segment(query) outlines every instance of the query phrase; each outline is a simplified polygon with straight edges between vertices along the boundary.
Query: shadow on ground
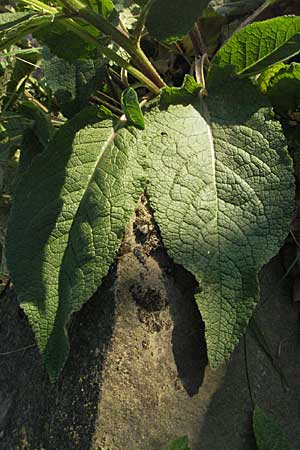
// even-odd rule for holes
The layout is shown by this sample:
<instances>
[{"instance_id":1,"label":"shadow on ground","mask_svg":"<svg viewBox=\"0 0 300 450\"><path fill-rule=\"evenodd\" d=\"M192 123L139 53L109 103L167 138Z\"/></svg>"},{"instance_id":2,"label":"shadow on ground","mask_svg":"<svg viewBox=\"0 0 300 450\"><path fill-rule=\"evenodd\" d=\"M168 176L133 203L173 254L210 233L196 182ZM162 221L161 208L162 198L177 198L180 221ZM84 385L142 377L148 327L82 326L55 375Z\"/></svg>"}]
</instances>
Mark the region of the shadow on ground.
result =
<instances>
[{"instance_id":1,"label":"shadow on ground","mask_svg":"<svg viewBox=\"0 0 300 450\"><path fill-rule=\"evenodd\" d=\"M59 450L90 449L95 427L103 364L112 333L115 307L114 298L109 289L116 274L112 273L106 280L103 286L73 319L70 332L71 344L71 354L66 366L57 384L51 385L42 364L40 355L36 347L30 347L22 351L3 354L9 351L22 348L34 343L34 336L22 311L17 304L14 293L0 299L1 322L0 335L0 412L0 450L7 450Z\"/></svg>"},{"instance_id":2,"label":"shadow on ground","mask_svg":"<svg viewBox=\"0 0 300 450\"><path fill-rule=\"evenodd\" d=\"M57 385L50 384L35 346L13 353L5 353L34 343L33 334L13 294L0 298L1 327L0 334L0 450L97 450L101 447L113 450L163 450L176 437L188 434L193 450L256 450L251 421L254 402L276 416L289 435L292 450L298 450L300 443L300 360L299 305L291 300L292 280L287 278L279 283L286 271L280 257L274 258L261 272L261 301L255 318L256 326L264 335L265 348L251 327L226 365L216 371L211 371L207 364L203 325L193 297L196 285L192 276L171 262L164 252L146 205L143 199L134 221L128 229L115 268L106 279L102 287L73 319L70 329L71 343L70 357Z\"/></svg>"}]
</instances>

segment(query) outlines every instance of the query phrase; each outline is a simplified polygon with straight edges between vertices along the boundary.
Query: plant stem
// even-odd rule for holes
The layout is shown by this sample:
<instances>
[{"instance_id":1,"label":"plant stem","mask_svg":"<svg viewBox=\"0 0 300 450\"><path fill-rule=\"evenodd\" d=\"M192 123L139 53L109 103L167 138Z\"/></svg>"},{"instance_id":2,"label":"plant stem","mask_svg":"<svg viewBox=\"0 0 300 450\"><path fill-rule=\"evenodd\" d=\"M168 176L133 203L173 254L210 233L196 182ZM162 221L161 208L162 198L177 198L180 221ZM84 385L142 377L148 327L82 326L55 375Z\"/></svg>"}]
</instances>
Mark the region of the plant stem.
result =
<instances>
[{"instance_id":1,"label":"plant stem","mask_svg":"<svg viewBox=\"0 0 300 450\"><path fill-rule=\"evenodd\" d=\"M235 33L246 26L250 24L266 9L273 4L277 3L279 1L277 0L266 0L263 4L256 9L247 19L243 21L235 31Z\"/></svg>"},{"instance_id":2,"label":"plant stem","mask_svg":"<svg viewBox=\"0 0 300 450\"><path fill-rule=\"evenodd\" d=\"M202 55L206 53L206 51L204 43L200 29L197 22L196 22L193 27L193 28L189 34L195 51L196 55Z\"/></svg>"},{"instance_id":3,"label":"plant stem","mask_svg":"<svg viewBox=\"0 0 300 450\"><path fill-rule=\"evenodd\" d=\"M28 19L21 21L16 25L15 25L5 33L4 32L2 38L0 41L0 51L14 44L19 40L29 33L35 31L40 28L51 23L51 15L47 14L41 15L36 14Z\"/></svg>"},{"instance_id":4,"label":"plant stem","mask_svg":"<svg viewBox=\"0 0 300 450\"><path fill-rule=\"evenodd\" d=\"M119 115L122 115L123 113L124 112L120 109L111 104L105 100L104 100L95 95L90 97L90 100L103 105L109 109L113 112Z\"/></svg>"},{"instance_id":5,"label":"plant stem","mask_svg":"<svg viewBox=\"0 0 300 450\"><path fill-rule=\"evenodd\" d=\"M138 19L136 23L136 25L132 35L132 40L134 44L139 45L140 43L141 38L142 34L145 24L148 14L152 5L156 0L148 0L147 4L145 6L142 10Z\"/></svg>"},{"instance_id":6,"label":"plant stem","mask_svg":"<svg viewBox=\"0 0 300 450\"><path fill-rule=\"evenodd\" d=\"M129 73L137 79L151 91L157 95L159 94L160 90L151 80L140 71L118 55L111 49L102 45L95 37L83 29L77 22L72 19L61 19L66 26L66 27L73 31L84 40L94 45L102 53L121 67L128 71Z\"/></svg>"},{"instance_id":7,"label":"plant stem","mask_svg":"<svg viewBox=\"0 0 300 450\"><path fill-rule=\"evenodd\" d=\"M35 9L42 12L46 12L52 14L56 14L60 11L57 8L53 7L50 6L38 0L20 0L20 2L26 5L30 6Z\"/></svg>"},{"instance_id":8,"label":"plant stem","mask_svg":"<svg viewBox=\"0 0 300 450\"><path fill-rule=\"evenodd\" d=\"M141 49L119 30L102 17L90 9L86 7L86 5L79 0L61 0L61 1L65 7L65 11L73 13L74 15L83 19L109 37L121 47L132 57L133 61L153 83L157 85L158 88L163 88L165 84L154 67Z\"/></svg>"}]
</instances>

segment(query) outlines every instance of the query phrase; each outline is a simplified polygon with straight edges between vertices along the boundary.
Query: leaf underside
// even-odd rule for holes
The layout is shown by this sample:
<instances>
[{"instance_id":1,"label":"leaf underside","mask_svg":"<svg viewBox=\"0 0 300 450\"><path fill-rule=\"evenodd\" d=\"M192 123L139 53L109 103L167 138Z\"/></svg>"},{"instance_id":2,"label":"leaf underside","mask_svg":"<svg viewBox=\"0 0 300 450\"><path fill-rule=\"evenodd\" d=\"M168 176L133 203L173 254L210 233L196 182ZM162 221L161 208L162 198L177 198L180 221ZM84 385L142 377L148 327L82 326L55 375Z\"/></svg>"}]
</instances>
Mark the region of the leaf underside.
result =
<instances>
[{"instance_id":1,"label":"leaf underside","mask_svg":"<svg viewBox=\"0 0 300 450\"><path fill-rule=\"evenodd\" d=\"M7 259L21 305L28 317L33 328L48 371L52 380L56 379L66 360L69 349L66 327L71 314L79 309L82 305L96 290L107 273L122 239L124 227L129 220L143 187L143 181L134 157L134 150L129 152L131 134L127 133L127 142L118 139L114 139L114 145L109 144L113 131L112 122L99 122L95 109L90 109L82 112L60 129L45 152L34 160L32 165L19 183L9 225L7 239Z\"/></svg>"},{"instance_id":2,"label":"leaf underside","mask_svg":"<svg viewBox=\"0 0 300 450\"><path fill-rule=\"evenodd\" d=\"M258 299L258 287L257 274L262 266L278 251L287 234L292 214L294 191L291 160L287 154L285 140L279 124L275 121L256 88L250 82L238 82L229 89L209 96L205 106L170 107L168 111L148 115L146 122L146 138L137 144L140 149L144 145L149 161L149 183L147 187L155 218L160 229L165 247L174 260L193 273L200 284L200 292L196 294L196 300L206 325L206 337L209 360L212 367L218 367L233 350L252 315Z\"/></svg>"},{"instance_id":3,"label":"leaf underside","mask_svg":"<svg viewBox=\"0 0 300 450\"><path fill-rule=\"evenodd\" d=\"M232 89L209 95L207 102L190 106L170 106L166 112L155 108L145 114L145 131L123 129L114 136L111 121L100 122L93 108L78 114L58 131L45 152L36 158L18 186L7 237L7 262L21 303L35 332L39 346L52 380L57 377L69 353L66 327L70 317L95 291L107 273L122 239L123 233L139 197L146 187L165 246L171 257L194 274L201 286L196 300L206 324L206 336L210 363L215 368L232 352L252 314L258 298L257 272L277 252L287 233L292 211L294 192L291 161L288 156L282 131L252 84L236 82ZM30 278L26 269L30 267Z\"/></svg>"}]
</instances>

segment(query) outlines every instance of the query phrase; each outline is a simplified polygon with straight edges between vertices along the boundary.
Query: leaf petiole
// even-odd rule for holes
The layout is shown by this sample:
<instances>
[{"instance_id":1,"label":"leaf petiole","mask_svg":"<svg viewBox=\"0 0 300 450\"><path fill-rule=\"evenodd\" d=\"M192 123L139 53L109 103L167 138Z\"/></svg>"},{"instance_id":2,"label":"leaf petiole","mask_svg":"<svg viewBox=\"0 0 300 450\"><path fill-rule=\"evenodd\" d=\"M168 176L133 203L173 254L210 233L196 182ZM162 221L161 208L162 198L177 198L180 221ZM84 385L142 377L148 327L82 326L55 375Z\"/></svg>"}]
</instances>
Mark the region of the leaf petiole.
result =
<instances>
[{"instance_id":1,"label":"leaf petiole","mask_svg":"<svg viewBox=\"0 0 300 450\"><path fill-rule=\"evenodd\" d=\"M65 12L73 14L75 22L77 17L83 19L109 37L117 44L125 50L131 56L134 63L145 75L148 78L159 88L165 87L165 84L156 70L139 46L135 44L123 33L111 24L101 16L96 13L92 10L86 7L86 5L79 0L61 0L61 2L64 6Z\"/></svg>"}]
</instances>

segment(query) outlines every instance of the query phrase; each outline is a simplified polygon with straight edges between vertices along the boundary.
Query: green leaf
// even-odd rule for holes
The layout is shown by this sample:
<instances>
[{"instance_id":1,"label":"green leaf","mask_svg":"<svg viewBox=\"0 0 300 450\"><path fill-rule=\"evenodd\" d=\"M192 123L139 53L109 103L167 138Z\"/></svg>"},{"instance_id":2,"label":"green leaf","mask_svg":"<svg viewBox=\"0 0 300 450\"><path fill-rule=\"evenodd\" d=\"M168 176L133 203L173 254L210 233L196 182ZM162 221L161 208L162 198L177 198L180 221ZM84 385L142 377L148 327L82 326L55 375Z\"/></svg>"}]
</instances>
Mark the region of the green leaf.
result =
<instances>
[{"instance_id":1,"label":"green leaf","mask_svg":"<svg viewBox=\"0 0 300 450\"><path fill-rule=\"evenodd\" d=\"M55 55L68 61L71 63L78 59L89 59L94 58L97 54L94 46L88 43L72 31L66 28L64 24L58 21L54 21L48 25L36 31L34 34L38 41L50 48L51 52ZM79 21L82 28L91 34L95 37L99 37L99 32L93 27L81 21Z\"/></svg>"},{"instance_id":2,"label":"green leaf","mask_svg":"<svg viewBox=\"0 0 300 450\"><path fill-rule=\"evenodd\" d=\"M280 62L284 61L300 52L300 17L292 16L287 16L254 23L235 33L218 52L213 60L211 71L219 70L230 67L234 74L242 76L250 76L261 72L268 67Z\"/></svg>"},{"instance_id":3,"label":"green leaf","mask_svg":"<svg viewBox=\"0 0 300 450\"><path fill-rule=\"evenodd\" d=\"M54 19L50 14L46 15L35 13L27 13L26 15L22 13L5 13L0 15L1 16L5 16L5 19L1 18L0 25L0 51L16 43L29 33L33 33L40 28L50 23Z\"/></svg>"},{"instance_id":4,"label":"green leaf","mask_svg":"<svg viewBox=\"0 0 300 450\"><path fill-rule=\"evenodd\" d=\"M10 13L6 12L8 13L1 13L0 16L0 31L2 31L6 29L23 21L31 16L31 14L27 12L20 12Z\"/></svg>"},{"instance_id":5,"label":"green leaf","mask_svg":"<svg viewBox=\"0 0 300 450\"><path fill-rule=\"evenodd\" d=\"M88 105L89 97L96 88L101 86L101 82L104 78L104 62L100 60L95 61L91 60L77 60L70 62L52 55L46 48L43 52L43 59L40 65L45 77L45 81L51 90L62 113L68 118L72 116Z\"/></svg>"},{"instance_id":6,"label":"green leaf","mask_svg":"<svg viewBox=\"0 0 300 450\"><path fill-rule=\"evenodd\" d=\"M168 450L191 450L190 445L189 447L188 437L186 436L184 436L177 439L170 445L165 449Z\"/></svg>"},{"instance_id":7,"label":"green leaf","mask_svg":"<svg viewBox=\"0 0 300 450\"><path fill-rule=\"evenodd\" d=\"M116 136L111 121L99 122L97 109L92 108L83 111L72 119L57 132L46 150L35 158L18 185L9 223L6 248L7 262L21 305L28 317L34 332L48 371L52 380L56 379L66 360L69 350L69 346L66 328L72 313L80 309L82 305L97 289L112 263L122 239L124 228L132 214L139 196L144 188L143 172L136 162L136 149L131 144L132 134L128 133L122 141Z\"/></svg>"},{"instance_id":8,"label":"green leaf","mask_svg":"<svg viewBox=\"0 0 300 450\"><path fill-rule=\"evenodd\" d=\"M181 87L167 87L162 89L160 103L162 108L165 108L172 104L175 105L179 104L186 105L190 104L194 102L201 89L201 85L196 82L194 78L190 75L185 75L183 83Z\"/></svg>"},{"instance_id":9,"label":"green leaf","mask_svg":"<svg viewBox=\"0 0 300 450\"><path fill-rule=\"evenodd\" d=\"M277 420L268 414L262 409L256 406L253 417L253 424L256 441L259 450L290 450L291 448L289 444L288 439L286 434L281 427Z\"/></svg>"},{"instance_id":10,"label":"green leaf","mask_svg":"<svg viewBox=\"0 0 300 450\"><path fill-rule=\"evenodd\" d=\"M263 94L266 94L268 90L271 81L274 77L280 70L286 66L285 63L281 62L277 64L268 68L263 72L260 75L257 80L257 83L259 87Z\"/></svg>"},{"instance_id":11,"label":"green leaf","mask_svg":"<svg viewBox=\"0 0 300 450\"><path fill-rule=\"evenodd\" d=\"M144 130L145 126L143 114L141 109L139 103L138 97L136 91L131 87L122 92L121 101L122 108L128 122L128 125L132 125L139 129Z\"/></svg>"},{"instance_id":12,"label":"green leaf","mask_svg":"<svg viewBox=\"0 0 300 450\"><path fill-rule=\"evenodd\" d=\"M155 0L149 12L146 24L149 32L152 36L159 40L166 40L170 42L176 41L188 33L192 28L197 18L201 16L202 12L209 2L209 0L176 0L174 3L174 0Z\"/></svg>"},{"instance_id":13,"label":"green leaf","mask_svg":"<svg viewBox=\"0 0 300 450\"><path fill-rule=\"evenodd\" d=\"M110 0L84 0L83 3L84 3L94 11L102 16L106 19L110 19L109 18L111 14L114 10L114 3Z\"/></svg>"},{"instance_id":14,"label":"green leaf","mask_svg":"<svg viewBox=\"0 0 300 450\"><path fill-rule=\"evenodd\" d=\"M294 185L292 164L287 152L285 139L279 123L274 120L270 106L249 80L237 80L228 87L223 84L197 106L170 106L168 111L145 115L145 131L137 144L149 160L149 182L147 190L154 213L165 247L174 261L193 273L200 285L196 300L205 323L209 361L212 367L218 367L233 350L250 319L257 303L259 294L257 275L260 269L279 249L288 233L293 210L294 196Z\"/></svg>"},{"instance_id":15,"label":"green leaf","mask_svg":"<svg viewBox=\"0 0 300 450\"><path fill-rule=\"evenodd\" d=\"M284 115L292 112L299 111L300 107L300 63L293 63L290 65L282 64L275 66L274 70L269 69L262 74L258 82L262 89L268 96L272 104L276 111Z\"/></svg>"}]
</instances>

